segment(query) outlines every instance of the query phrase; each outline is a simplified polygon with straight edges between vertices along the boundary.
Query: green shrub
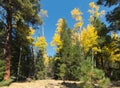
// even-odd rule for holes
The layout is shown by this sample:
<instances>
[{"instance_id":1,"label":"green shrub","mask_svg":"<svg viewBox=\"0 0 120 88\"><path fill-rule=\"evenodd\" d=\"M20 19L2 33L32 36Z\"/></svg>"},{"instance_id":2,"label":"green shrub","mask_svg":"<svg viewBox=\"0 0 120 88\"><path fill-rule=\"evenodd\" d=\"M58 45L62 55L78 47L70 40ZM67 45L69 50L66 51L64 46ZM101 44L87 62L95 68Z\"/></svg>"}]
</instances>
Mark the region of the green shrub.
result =
<instances>
[{"instance_id":1,"label":"green shrub","mask_svg":"<svg viewBox=\"0 0 120 88\"><path fill-rule=\"evenodd\" d=\"M60 72L59 75L63 81L65 76L66 70L66 64L61 64L60 69L59 67Z\"/></svg>"},{"instance_id":2,"label":"green shrub","mask_svg":"<svg viewBox=\"0 0 120 88\"><path fill-rule=\"evenodd\" d=\"M93 67L93 66L92 62L88 59L86 60L84 60L81 64L81 70L80 75L81 77L79 79L82 83L79 85L83 87L81 88L107 88L107 86L108 86L110 82L108 78L105 78L104 72L101 70Z\"/></svg>"},{"instance_id":3,"label":"green shrub","mask_svg":"<svg viewBox=\"0 0 120 88\"><path fill-rule=\"evenodd\" d=\"M35 78L41 80L41 79L45 79L45 71L38 71Z\"/></svg>"},{"instance_id":4,"label":"green shrub","mask_svg":"<svg viewBox=\"0 0 120 88\"><path fill-rule=\"evenodd\" d=\"M13 81L13 79L8 79L10 80L4 80L0 82L0 88L2 86L6 86L10 85Z\"/></svg>"}]
</instances>

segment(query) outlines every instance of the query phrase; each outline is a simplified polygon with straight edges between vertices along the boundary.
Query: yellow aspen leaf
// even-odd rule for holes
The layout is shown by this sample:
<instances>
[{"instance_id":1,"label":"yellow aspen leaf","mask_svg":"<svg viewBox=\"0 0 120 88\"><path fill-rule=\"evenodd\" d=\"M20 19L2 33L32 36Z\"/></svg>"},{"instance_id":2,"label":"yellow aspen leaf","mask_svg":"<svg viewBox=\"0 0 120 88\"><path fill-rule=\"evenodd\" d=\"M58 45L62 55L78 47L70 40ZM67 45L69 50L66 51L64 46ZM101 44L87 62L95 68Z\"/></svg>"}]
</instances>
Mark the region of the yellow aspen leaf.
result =
<instances>
[{"instance_id":1,"label":"yellow aspen leaf","mask_svg":"<svg viewBox=\"0 0 120 88\"><path fill-rule=\"evenodd\" d=\"M74 19L74 16L83 14L79 11L79 9L78 8L74 8L71 12L71 13Z\"/></svg>"},{"instance_id":2,"label":"yellow aspen leaf","mask_svg":"<svg viewBox=\"0 0 120 88\"><path fill-rule=\"evenodd\" d=\"M81 27L82 27L83 23L84 22L77 22L74 26L75 29L77 29Z\"/></svg>"},{"instance_id":3,"label":"yellow aspen leaf","mask_svg":"<svg viewBox=\"0 0 120 88\"><path fill-rule=\"evenodd\" d=\"M89 5L91 8L95 8L96 7L94 2L90 2Z\"/></svg>"},{"instance_id":4,"label":"yellow aspen leaf","mask_svg":"<svg viewBox=\"0 0 120 88\"><path fill-rule=\"evenodd\" d=\"M72 17L77 21L80 20L78 21L82 20L82 16L81 18L82 13L78 8L74 8L71 12Z\"/></svg>"}]
</instances>

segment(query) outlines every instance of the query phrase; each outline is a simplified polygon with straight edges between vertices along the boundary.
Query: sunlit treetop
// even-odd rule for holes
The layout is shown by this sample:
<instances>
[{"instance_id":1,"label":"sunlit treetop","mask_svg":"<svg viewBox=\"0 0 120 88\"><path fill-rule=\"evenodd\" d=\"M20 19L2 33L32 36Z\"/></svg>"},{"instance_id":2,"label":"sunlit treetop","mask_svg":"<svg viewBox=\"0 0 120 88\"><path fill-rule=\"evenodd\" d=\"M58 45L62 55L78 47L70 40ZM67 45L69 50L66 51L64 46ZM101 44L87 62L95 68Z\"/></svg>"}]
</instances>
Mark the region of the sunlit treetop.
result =
<instances>
[{"instance_id":1,"label":"sunlit treetop","mask_svg":"<svg viewBox=\"0 0 120 88\"><path fill-rule=\"evenodd\" d=\"M76 23L74 25L74 30L79 30L83 25L82 15L81 17L82 13L78 8L74 8L71 12L72 17L75 19Z\"/></svg>"},{"instance_id":2,"label":"sunlit treetop","mask_svg":"<svg viewBox=\"0 0 120 88\"><path fill-rule=\"evenodd\" d=\"M51 46L55 46L56 50L56 52L60 52L59 51L62 47L62 45L61 34L63 30L66 26L66 21L62 18L60 18L57 23L57 26L56 31L54 35L53 39L51 43Z\"/></svg>"},{"instance_id":3,"label":"sunlit treetop","mask_svg":"<svg viewBox=\"0 0 120 88\"><path fill-rule=\"evenodd\" d=\"M81 18L82 13L81 10L80 12L78 8L74 8L71 12L72 17L76 20L82 20L82 16Z\"/></svg>"},{"instance_id":4,"label":"sunlit treetop","mask_svg":"<svg viewBox=\"0 0 120 88\"><path fill-rule=\"evenodd\" d=\"M74 27L72 37L72 44L76 44L77 41L80 41L80 33L82 29L83 23L84 23L82 19L82 13L78 8L74 8L71 12L72 18L74 18L76 22L74 25Z\"/></svg>"},{"instance_id":5,"label":"sunlit treetop","mask_svg":"<svg viewBox=\"0 0 120 88\"><path fill-rule=\"evenodd\" d=\"M96 6L94 2L90 2L89 5L91 8L96 8Z\"/></svg>"},{"instance_id":6,"label":"sunlit treetop","mask_svg":"<svg viewBox=\"0 0 120 88\"><path fill-rule=\"evenodd\" d=\"M78 8L74 8L71 12L72 18L73 18L77 21L82 21L82 15L81 17L82 13Z\"/></svg>"},{"instance_id":7,"label":"sunlit treetop","mask_svg":"<svg viewBox=\"0 0 120 88\"><path fill-rule=\"evenodd\" d=\"M38 38L34 45L38 48L43 52L45 51L47 47L47 43L45 37L43 36L39 37Z\"/></svg>"},{"instance_id":8,"label":"sunlit treetop","mask_svg":"<svg viewBox=\"0 0 120 88\"><path fill-rule=\"evenodd\" d=\"M89 5L91 9L90 9L87 11L91 14L90 15L89 21L91 22L95 20L95 18L99 18L103 16L105 14L105 10L99 11L99 7L100 8L98 4L97 6L94 2L90 2Z\"/></svg>"},{"instance_id":9,"label":"sunlit treetop","mask_svg":"<svg viewBox=\"0 0 120 88\"><path fill-rule=\"evenodd\" d=\"M57 24L56 32L61 33L64 26L64 19L60 18L57 23L56 26Z\"/></svg>"}]
</instances>

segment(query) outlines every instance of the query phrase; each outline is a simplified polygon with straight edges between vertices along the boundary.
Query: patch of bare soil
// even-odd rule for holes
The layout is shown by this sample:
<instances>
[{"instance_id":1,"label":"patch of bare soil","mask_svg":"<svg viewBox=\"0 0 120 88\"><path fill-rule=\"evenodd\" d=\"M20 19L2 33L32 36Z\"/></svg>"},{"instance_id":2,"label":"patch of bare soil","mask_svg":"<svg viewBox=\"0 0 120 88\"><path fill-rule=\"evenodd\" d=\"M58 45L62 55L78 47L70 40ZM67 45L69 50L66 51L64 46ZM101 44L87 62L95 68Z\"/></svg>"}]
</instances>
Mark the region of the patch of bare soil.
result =
<instances>
[{"instance_id":1,"label":"patch of bare soil","mask_svg":"<svg viewBox=\"0 0 120 88\"><path fill-rule=\"evenodd\" d=\"M39 81L25 82L21 83L17 82L11 84L11 85L3 87L0 87L1 88L61 88L62 87L61 84L63 81L59 80L37 80Z\"/></svg>"},{"instance_id":2,"label":"patch of bare soil","mask_svg":"<svg viewBox=\"0 0 120 88\"><path fill-rule=\"evenodd\" d=\"M64 82L60 80L37 80L39 81L25 82L22 83L21 81L20 83L18 82L12 83L11 85L3 87L0 87L1 88L79 88L78 83L79 85L79 82L71 81L66 81ZM115 82L116 83L111 84L111 87L107 87L110 88L120 88L119 84L120 86L120 84Z\"/></svg>"}]
</instances>

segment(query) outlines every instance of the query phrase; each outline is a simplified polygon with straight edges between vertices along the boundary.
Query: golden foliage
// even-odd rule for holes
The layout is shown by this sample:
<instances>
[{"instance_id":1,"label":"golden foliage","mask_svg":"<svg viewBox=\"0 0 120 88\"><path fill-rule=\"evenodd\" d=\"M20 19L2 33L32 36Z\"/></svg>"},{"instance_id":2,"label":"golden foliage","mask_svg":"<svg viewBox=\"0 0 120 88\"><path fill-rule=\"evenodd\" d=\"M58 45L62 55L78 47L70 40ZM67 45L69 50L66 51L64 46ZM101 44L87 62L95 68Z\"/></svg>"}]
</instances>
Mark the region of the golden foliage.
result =
<instances>
[{"instance_id":1,"label":"golden foliage","mask_svg":"<svg viewBox=\"0 0 120 88\"><path fill-rule=\"evenodd\" d=\"M109 58L112 62L119 61L120 61L120 47L118 47L118 43L115 42L118 41L116 42L120 41L120 38L116 35L118 34L113 33L112 36L113 41L106 46L104 46L102 50L105 52L103 53L106 53L109 57Z\"/></svg>"},{"instance_id":2,"label":"golden foliage","mask_svg":"<svg viewBox=\"0 0 120 88\"><path fill-rule=\"evenodd\" d=\"M40 36L42 37L38 37L38 38L34 45L42 51L43 51L47 48L47 44L46 40L44 36Z\"/></svg>"},{"instance_id":3,"label":"golden foliage","mask_svg":"<svg viewBox=\"0 0 120 88\"><path fill-rule=\"evenodd\" d=\"M29 29L29 35L33 35L35 32L35 31L31 26Z\"/></svg>"},{"instance_id":4,"label":"golden foliage","mask_svg":"<svg viewBox=\"0 0 120 88\"><path fill-rule=\"evenodd\" d=\"M76 30L80 28L81 26L82 28L83 22L79 21L81 22L77 22L74 26L75 31Z\"/></svg>"},{"instance_id":5,"label":"golden foliage","mask_svg":"<svg viewBox=\"0 0 120 88\"><path fill-rule=\"evenodd\" d=\"M99 12L99 6L94 3L95 2L90 2L89 5L91 9L88 10L88 12L89 12L91 16L90 15L89 21L90 23L94 21L95 19L93 18L98 18L102 17L105 13L105 10L103 10Z\"/></svg>"},{"instance_id":6,"label":"golden foliage","mask_svg":"<svg viewBox=\"0 0 120 88\"><path fill-rule=\"evenodd\" d=\"M72 43L74 46L79 39L79 34L77 32L73 32L71 39L72 37Z\"/></svg>"},{"instance_id":7,"label":"golden foliage","mask_svg":"<svg viewBox=\"0 0 120 88\"><path fill-rule=\"evenodd\" d=\"M54 33L53 41L51 42L51 46L55 46L56 48L56 52L60 52L59 51L62 47L61 33L63 29L64 25L64 19L60 18L58 21L56 31L55 35Z\"/></svg>"},{"instance_id":8,"label":"golden foliage","mask_svg":"<svg viewBox=\"0 0 120 88\"><path fill-rule=\"evenodd\" d=\"M51 46L56 46L56 51L59 52L59 51L62 47L62 42L60 38L60 35L56 33L53 38L53 40L51 44Z\"/></svg>"},{"instance_id":9,"label":"golden foliage","mask_svg":"<svg viewBox=\"0 0 120 88\"><path fill-rule=\"evenodd\" d=\"M82 19L81 14L82 14L79 10L78 8L74 8L71 12L72 17L76 20L83 20ZM78 18L79 19L77 19L77 18Z\"/></svg>"},{"instance_id":10,"label":"golden foliage","mask_svg":"<svg viewBox=\"0 0 120 88\"><path fill-rule=\"evenodd\" d=\"M31 36L26 36L26 38L29 42L31 45L34 41L34 38Z\"/></svg>"},{"instance_id":11,"label":"golden foliage","mask_svg":"<svg viewBox=\"0 0 120 88\"><path fill-rule=\"evenodd\" d=\"M60 46L62 45L62 43L60 37L60 35L59 34L55 34L53 38L52 46L57 46L55 45Z\"/></svg>"},{"instance_id":12,"label":"golden foliage","mask_svg":"<svg viewBox=\"0 0 120 88\"><path fill-rule=\"evenodd\" d=\"M60 18L57 23L57 28L56 29L58 33L61 33L64 25L62 24L64 24L64 20L61 18Z\"/></svg>"},{"instance_id":13,"label":"golden foliage","mask_svg":"<svg viewBox=\"0 0 120 88\"><path fill-rule=\"evenodd\" d=\"M27 32L29 34L26 34L26 37L30 44L31 42L31 45L34 41L34 38L32 36L34 33L35 31L31 26Z\"/></svg>"},{"instance_id":14,"label":"golden foliage","mask_svg":"<svg viewBox=\"0 0 120 88\"><path fill-rule=\"evenodd\" d=\"M82 15L81 17L82 13L78 8L74 8L71 12L72 17L76 20L76 24L74 25L74 29L80 29L78 28L82 27L83 23L82 19Z\"/></svg>"},{"instance_id":15,"label":"golden foliage","mask_svg":"<svg viewBox=\"0 0 120 88\"><path fill-rule=\"evenodd\" d=\"M48 66L49 62L49 58L46 53L43 54L44 62L45 66Z\"/></svg>"},{"instance_id":16,"label":"golden foliage","mask_svg":"<svg viewBox=\"0 0 120 88\"><path fill-rule=\"evenodd\" d=\"M81 17L82 13L78 8L74 8L71 12L72 17L75 19L76 23L74 25L74 31L72 37L73 41L72 39L73 44L76 44L76 41L80 41L80 34L84 21L83 23L82 16Z\"/></svg>"},{"instance_id":17,"label":"golden foliage","mask_svg":"<svg viewBox=\"0 0 120 88\"><path fill-rule=\"evenodd\" d=\"M95 45L97 45L97 40L98 38L97 31L95 31L95 29L92 25L88 25L87 28L84 28L81 33L81 41L80 42L82 46L83 46L85 51L87 52L89 49L90 48L91 48Z\"/></svg>"},{"instance_id":18,"label":"golden foliage","mask_svg":"<svg viewBox=\"0 0 120 88\"><path fill-rule=\"evenodd\" d=\"M35 31L32 27L28 27L28 26L24 24L25 25L18 25L17 27L17 31L25 37L26 40L27 38L27 41L31 44L33 44L34 40L34 38L32 36L34 35Z\"/></svg>"},{"instance_id":19,"label":"golden foliage","mask_svg":"<svg viewBox=\"0 0 120 88\"><path fill-rule=\"evenodd\" d=\"M95 8L96 6L94 2L90 2L89 5L91 8Z\"/></svg>"}]
</instances>

